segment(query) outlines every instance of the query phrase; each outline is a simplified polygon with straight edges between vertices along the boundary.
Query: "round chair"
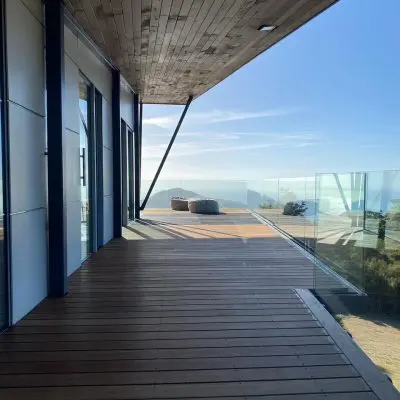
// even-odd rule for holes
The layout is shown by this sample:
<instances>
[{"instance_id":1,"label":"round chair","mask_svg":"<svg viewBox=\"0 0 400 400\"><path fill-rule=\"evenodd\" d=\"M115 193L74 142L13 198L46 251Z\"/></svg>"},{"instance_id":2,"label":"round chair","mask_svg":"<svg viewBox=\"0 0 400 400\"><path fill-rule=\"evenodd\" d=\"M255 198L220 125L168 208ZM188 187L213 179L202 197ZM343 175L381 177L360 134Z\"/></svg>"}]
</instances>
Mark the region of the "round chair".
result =
<instances>
[{"instance_id":1,"label":"round chair","mask_svg":"<svg viewBox=\"0 0 400 400\"><path fill-rule=\"evenodd\" d=\"M171 209L175 211L189 211L188 204L188 200L183 198L176 197L172 197L170 203Z\"/></svg>"},{"instance_id":2,"label":"round chair","mask_svg":"<svg viewBox=\"0 0 400 400\"><path fill-rule=\"evenodd\" d=\"M192 213L201 214L219 214L219 205L217 201L212 199L189 199L188 204L189 211Z\"/></svg>"}]
</instances>

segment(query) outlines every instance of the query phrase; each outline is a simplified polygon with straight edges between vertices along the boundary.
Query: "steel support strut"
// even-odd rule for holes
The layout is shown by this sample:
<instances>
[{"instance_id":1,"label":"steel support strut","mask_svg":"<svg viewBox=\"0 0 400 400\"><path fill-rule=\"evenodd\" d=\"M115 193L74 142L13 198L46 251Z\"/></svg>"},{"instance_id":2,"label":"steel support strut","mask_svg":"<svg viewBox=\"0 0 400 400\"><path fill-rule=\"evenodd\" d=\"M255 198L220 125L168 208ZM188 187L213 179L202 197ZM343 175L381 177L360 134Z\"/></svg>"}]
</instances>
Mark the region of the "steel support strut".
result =
<instances>
[{"instance_id":1,"label":"steel support strut","mask_svg":"<svg viewBox=\"0 0 400 400\"><path fill-rule=\"evenodd\" d=\"M175 130L172 136L168 146L164 155L162 159L159 167L155 175L153 180L140 208L140 210L144 210L149 199L151 195L153 189L161 172L174 142L184 119L191 103L193 99L193 96L189 96L188 100L183 111Z\"/></svg>"}]
</instances>

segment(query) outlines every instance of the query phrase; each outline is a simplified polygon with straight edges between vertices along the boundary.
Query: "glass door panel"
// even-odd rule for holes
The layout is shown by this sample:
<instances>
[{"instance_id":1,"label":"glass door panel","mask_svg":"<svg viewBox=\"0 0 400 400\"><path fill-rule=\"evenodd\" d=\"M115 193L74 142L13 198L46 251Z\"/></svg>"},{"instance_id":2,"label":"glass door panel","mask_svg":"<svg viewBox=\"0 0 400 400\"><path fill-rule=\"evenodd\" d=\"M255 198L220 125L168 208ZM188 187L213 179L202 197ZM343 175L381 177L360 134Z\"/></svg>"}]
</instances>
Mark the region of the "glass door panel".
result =
<instances>
[{"instance_id":1,"label":"glass door panel","mask_svg":"<svg viewBox=\"0 0 400 400\"><path fill-rule=\"evenodd\" d=\"M134 220L134 194L133 181L134 177L133 176L134 172L133 157L133 132L130 130L128 130L128 144L127 149L128 171L128 201L129 219Z\"/></svg>"},{"instance_id":2,"label":"glass door panel","mask_svg":"<svg viewBox=\"0 0 400 400\"><path fill-rule=\"evenodd\" d=\"M89 144L90 134L88 120L89 122L89 106L90 86L82 77L79 88L80 97L79 100L80 126L80 184L81 206L81 260L85 260L89 255L91 251L90 222L90 190L89 186L90 182L89 159Z\"/></svg>"},{"instance_id":3,"label":"glass door panel","mask_svg":"<svg viewBox=\"0 0 400 400\"><path fill-rule=\"evenodd\" d=\"M0 134L0 332L7 327L8 323L8 290L7 267L5 249L5 243L4 218L3 195L4 191L3 182L3 157L2 146L3 138ZM2 121L1 119L2 115L0 113L0 127ZM0 107L2 105L0 99Z\"/></svg>"}]
</instances>

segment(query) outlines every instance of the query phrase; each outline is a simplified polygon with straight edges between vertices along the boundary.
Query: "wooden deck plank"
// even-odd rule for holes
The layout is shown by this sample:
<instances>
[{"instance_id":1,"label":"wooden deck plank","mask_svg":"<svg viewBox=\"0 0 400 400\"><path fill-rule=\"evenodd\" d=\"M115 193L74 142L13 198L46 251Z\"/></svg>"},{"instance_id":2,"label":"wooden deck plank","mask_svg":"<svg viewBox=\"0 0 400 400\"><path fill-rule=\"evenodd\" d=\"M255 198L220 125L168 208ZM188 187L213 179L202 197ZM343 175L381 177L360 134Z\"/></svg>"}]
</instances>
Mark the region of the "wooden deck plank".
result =
<instances>
[{"instance_id":1,"label":"wooden deck plank","mask_svg":"<svg viewBox=\"0 0 400 400\"><path fill-rule=\"evenodd\" d=\"M28 398L32 400L63 400L67 399L86 400L99 398L104 399L165 399L180 398L184 399L204 397L231 396L259 396L289 394L294 396L298 394L348 392L369 392L369 388L361 378L339 378L317 379L291 380L222 382L214 383L191 383L151 385L89 386L52 387L26 388L8 388L0 390L0 395L12 399Z\"/></svg>"},{"instance_id":2,"label":"wooden deck plank","mask_svg":"<svg viewBox=\"0 0 400 400\"><path fill-rule=\"evenodd\" d=\"M312 285L314 265L279 237L259 239L236 239L114 240L91 258L70 279L70 293L66 298L47 299L30 314L0 338L0 399L61 399L153 399L230 398L339 400L346 400L378 400L363 378L293 289ZM245 221L239 216L228 218L233 225Z\"/></svg>"},{"instance_id":3,"label":"wooden deck plank","mask_svg":"<svg viewBox=\"0 0 400 400\"><path fill-rule=\"evenodd\" d=\"M255 368L243 369L239 368L231 369L227 368L219 370L212 368L205 370L164 371L128 372L116 372L54 374L20 374L0 375L0 388L11 387L40 387L47 386L50 379L52 387L65 386L87 386L134 385L140 381L140 385L164 385L184 383L192 383L241 382L307 379L354 377L359 376L358 372L350 365L334 365L332 366L287 367L272 368Z\"/></svg>"},{"instance_id":4,"label":"wooden deck plank","mask_svg":"<svg viewBox=\"0 0 400 400\"><path fill-rule=\"evenodd\" d=\"M175 359L174 361L162 359L152 360L110 360L104 364L97 361L85 361L81 360L79 363L68 361L34 361L23 363L0 363L0 374L47 374L57 372L58 374L77 373L119 372L130 371L134 372L143 371L173 371L233 369L240 365L241 368L266 368L316 366L346 365L350 363L342 354L313 354L311 355L283 355L279 357L272 356L258 357L237 357L215 358Z\"/></svg>"}]
</instances>

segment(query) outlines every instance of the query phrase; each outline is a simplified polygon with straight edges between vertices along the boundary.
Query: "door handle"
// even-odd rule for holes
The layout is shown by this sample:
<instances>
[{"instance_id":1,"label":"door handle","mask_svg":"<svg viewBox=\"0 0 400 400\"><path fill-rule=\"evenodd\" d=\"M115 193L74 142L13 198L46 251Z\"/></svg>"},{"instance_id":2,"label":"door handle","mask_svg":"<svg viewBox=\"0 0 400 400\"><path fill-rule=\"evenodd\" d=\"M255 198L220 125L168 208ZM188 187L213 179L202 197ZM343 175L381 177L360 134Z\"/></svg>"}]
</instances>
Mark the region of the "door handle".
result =
<instances>
[{"instance_id":1,"label":"door handle","mask_svg":"<svg viewBox=\"0 0 400 400\"><path fill-rule=\"evenodd\" d=\"M80 154L80 158L82 159L82 177L81 175L82 182L82 186L86 186L86 164L86 149L84 148L82 148L82 154Z\"/></svg>"}]
</instances>

